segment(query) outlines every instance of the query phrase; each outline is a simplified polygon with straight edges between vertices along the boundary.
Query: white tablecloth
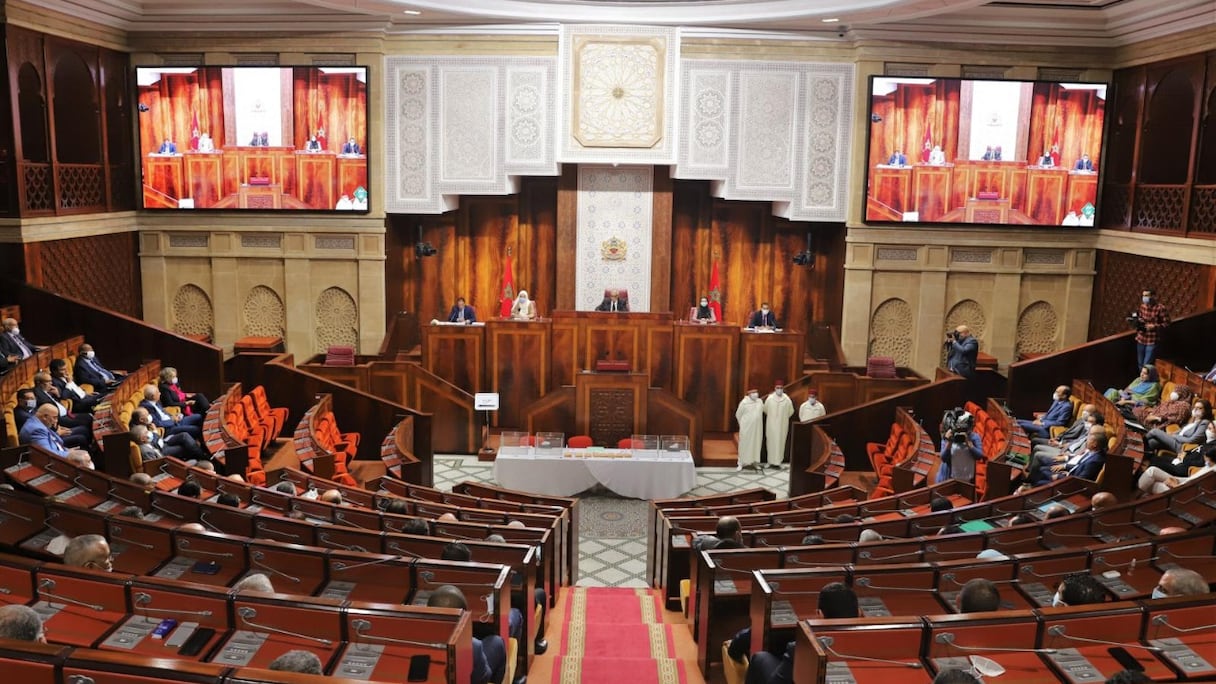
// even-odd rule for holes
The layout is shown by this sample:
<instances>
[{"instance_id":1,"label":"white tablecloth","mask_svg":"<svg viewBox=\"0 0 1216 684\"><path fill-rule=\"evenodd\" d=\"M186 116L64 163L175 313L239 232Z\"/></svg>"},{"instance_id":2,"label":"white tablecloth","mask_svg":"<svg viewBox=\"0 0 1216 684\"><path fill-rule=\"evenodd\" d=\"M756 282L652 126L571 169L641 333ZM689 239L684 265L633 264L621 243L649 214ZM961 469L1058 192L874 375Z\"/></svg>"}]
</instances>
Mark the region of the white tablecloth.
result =
<instances>
[{"instance_id":1,"label":"white tablecloth","mask_svg":"<svg viewBox=\"0 0 1216 684\"><path fill-rule=\"evenodd\" d=\"M609 458L608 455L629 454L629 450L593 449L540 450L528 447L505 447L500 449L494 462L494 479L503 487L528 492L561 496L570 496L586 490L599 483L621 496L643 499L657 499L678 497L693 489L696 483L695 467L690 451L671 452L635 451L627 458Z\"/></svg>"}]
</instances>

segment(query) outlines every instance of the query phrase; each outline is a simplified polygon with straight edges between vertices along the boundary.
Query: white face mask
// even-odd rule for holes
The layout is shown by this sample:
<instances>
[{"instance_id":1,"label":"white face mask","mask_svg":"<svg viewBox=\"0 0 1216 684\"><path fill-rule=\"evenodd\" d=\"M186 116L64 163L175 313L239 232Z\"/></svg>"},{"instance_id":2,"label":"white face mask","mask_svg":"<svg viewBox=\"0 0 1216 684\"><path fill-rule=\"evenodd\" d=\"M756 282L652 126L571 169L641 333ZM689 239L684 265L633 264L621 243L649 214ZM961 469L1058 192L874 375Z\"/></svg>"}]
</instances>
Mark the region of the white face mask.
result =
<instances>
[{"instance_id":1,"label":"white face mask","mask_svg":"<svg viewBox=\"0 0 1216 684\"><path fill-rule=\"evenodd\" d=\"M1192 416L1198 419L1203 417L1203 410L1201 409L1193 409L1192 414Z\"/></svg>"},{"instance_id":2,"label":"white face mask","mask_svg":"<svg viewBox=\"0 0 1216 684\"><path fill-rule=\"evenodd\" d=\"M812 404L817 403L817 397L814 395L809 395L807 401Z\"/></svg>"},{"instance_id":3,"label":"white face mask","mask_svg":"<svg viewBox=\"0 0 1216 684\"><path fill-rule=\"evenodd\" d=\"M704 307L708 306L708 301L704 300L703 299L700 303L700 306Z\"/></svg>"},{"instance_id":4,"label":"white face mask","mask_svg":"<svg viewBox=\"0 0 1216 684\"><path fill-rule=\"evenodd\" d=\"M1157 599L1169 597L1159 586L1153 589L1151 596L1152 599Z\"/></svg>"},{"instance_id":5,"label":"white face mask","mask_svg":"<svg viewBox=\"0 0 1216 684\"><path fill-rule=\"evenodd\" d=\"M1152 299L1151 297L1142 297L1142 303L1147 304L1151 303Z\"/></svg>"},{"instance_id":6,"label":"white face mask","mask_svg":"<svg viewBox=\"0 0 1216 684\"><path fill-rule=\"evenodd\" d=\"M174 377L175 378L170 379L170 384L175 385L179 384L178 383L178 378Z\"/></svg>"},{"instance_id":7,"label":"white face mask","mask_svg":"<svg viewBox=\"0 0 1216 684\"><path fill-rule=\"evenodd\" d=\"M775 388L774 392L777 396L781 396L785 393L784 392L783 388L777 387L779 388Z\"/></svg>"},{"instance_id":8,"label":"white face mask","mask_svg":"<svg viewBox=\"0 0 1216 684\"><path fill-rule=\"evenodd\" d=\"M748 397L753 400L759 399L758 398L758 393L749 393Z\"/></svg>"},{"instance_id":9,"label":"white face mask","mask_svg":"<svg viewBox=\"0 0 1216 684\"><path fill-rule=\"evenodd\" d=\"M20 334L20 331L19 327L13 327L11 330L12 334L16 335Z\"/></svg>"},{"instance_id":10,"label":"white face mask","mask_svg":"<svg viewBox=\"0 0 1216 684\"><path fill-rule=\"evenodd\" d=\"M1179 398L1179 394L1176 392L1171 392L1170 396L1169 394L1169 399L1172 401L1177 401Z\"/></svg>"},{"instance_id":11,"label":"white face mask","mask_svg":"<svg viewBox=\"0 0 1216 684\"><path fill-rule=\"evenodd\" d=\"M763 314L767 314L769 313L769 309L767 308L762 308L761 311Z\"/></svg>"},{"instance_id":12,"label":"white face mask","mask_svg":"<svg viewBox=\"0 0 1216 684\"><path fill-rule=\"evenodd\" d=\"M25 406L30 409L36 408L37 404L37 399L25 400Z\"/></svg>"},{"instance_id":13,"label":"white face mask","mask_svg":"<svg viewBox=\"0 0 1216 684\"><path fill-rule=\"evenodd\" d=\"M1058 393L1053 393L1052 397L1052 401L1059 401L1061 397Z\"/></svg>"},{"instance_id":14,"label":"white face mask","mask_svg":"<svg viewBox=\"0 0 1216 684\"><path fill-rule=\"evenodd\" d=\"M1052 607L1058 607L1067 606L1068 604L1063 601L1061 593L1058 589L1053 597L1052 602Z\"/></svg>"},{"instance_id":15,"label":"white face mask","mask_svg":"<svg viewBox=\"0 0 1216 684\"><path fill-rule=\"evenodd\" d=\"M1216 431L1209 429L1206 433L1206 437L1208 442L1216 442ZM32 403L30 404L32 408Z\"/></svg>"},{"instance_id":16,"label":"white face mask","mask_svg":"<svg viewBox=\"0 0 1216 684\"><path fill-rule=\"evenodd\" d=\"M86 358L93 359L95 356L95 352L91 350L86 352L85 353Z\"/></svg>"}]
</instances>

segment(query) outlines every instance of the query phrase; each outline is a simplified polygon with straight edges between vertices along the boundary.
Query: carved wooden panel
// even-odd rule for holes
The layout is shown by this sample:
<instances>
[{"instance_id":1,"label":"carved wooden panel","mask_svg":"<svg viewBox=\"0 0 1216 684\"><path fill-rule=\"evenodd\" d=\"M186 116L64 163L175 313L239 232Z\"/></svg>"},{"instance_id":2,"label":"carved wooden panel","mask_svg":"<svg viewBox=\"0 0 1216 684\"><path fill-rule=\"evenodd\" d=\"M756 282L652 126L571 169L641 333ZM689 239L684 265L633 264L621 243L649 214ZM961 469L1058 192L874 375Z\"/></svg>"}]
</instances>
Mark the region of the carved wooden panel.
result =
<instances>
[{"instance_id":1,"label":"carved wooden panel","mask_svg":"<svg viewBox=\"0 0 1216 684\"><path fill-rule=\"evenodd\" d=\"M589 414L589 433L596 445L615 445L620 440L630 437L634 432L634 393L629 389L594 389L590 391Z\"/></svg>"},{"instance_id":2,"label":"carved wooden panel","mask_svg":"<svg viewBox=\"0 0 1216 684\"><path fill-rule=\"evenodd\" d=\"M583 373L576 379L575 433L590 436L596 446L615 447L620 440L635 434L647 433L648 394L646 375L639 373Z\"/></svg>"},{"instance_id":3,"label":"carved wooden panel","mask_svg":"<svg viewBox=\"0 0 1216 684\"><path fill-rule=\"evenodd\" d=\"M694 324L676 324L674 393L681 399L695 406L704 420L703 427L706 432L727 432L732 430L735 406L740 398L734 360L738 355L739 329L732 326L702 326Z\"/></svg>"},{"instance_id":4,"label":"carved wooden panel","mask_svg":"<svg viewBox=\"0 0 1216 684\"><path fill-rule=\"evenodd\" d=\"M136 239L137 233L122 233L27 244L27 282L44 287L52 291L137 318L142 317L142 299Z\"/></svg>"},{"instance_id":5,"label":"carved wooden panel","mask_svg":"<svg viewBox=\"0 0 1216 684\"><path fill-rule=\"evenodd\" d=\"M523 427L523 408L545 395L549 389L550 359L550 327L548 321L524 322L491 320L487 324L487 369L490 391L501 394L501 407L496 416L497 425L507 427Z\"/></svg>"},{"instance_id":6,"label":"carved wooden panel","mask_svg":"<svg viewBox=\"0 0 1216 684\"><path fill-rule=\"evenodd\" d=\"M430 372L471 394L484 391L484 364L485 326L424 325L422 329L422 355L424 368Z\"/></svg>"},{"instance_id":7,"label":"carved wooden panel","mask_svg":"<svg viewBox=\"0 0 1216 684\"><path fill-rule=\"evenodd\" d=\"M1091 339L1129 330L1125 317L1139 305L1142 288L1154 288L1160 301L1167 307L1171 316L1175 318L1194 313L1213 306L1216 277L1216 267L1100 250L1095 286L1089 333Z\"/></svg>"}]
</instances>

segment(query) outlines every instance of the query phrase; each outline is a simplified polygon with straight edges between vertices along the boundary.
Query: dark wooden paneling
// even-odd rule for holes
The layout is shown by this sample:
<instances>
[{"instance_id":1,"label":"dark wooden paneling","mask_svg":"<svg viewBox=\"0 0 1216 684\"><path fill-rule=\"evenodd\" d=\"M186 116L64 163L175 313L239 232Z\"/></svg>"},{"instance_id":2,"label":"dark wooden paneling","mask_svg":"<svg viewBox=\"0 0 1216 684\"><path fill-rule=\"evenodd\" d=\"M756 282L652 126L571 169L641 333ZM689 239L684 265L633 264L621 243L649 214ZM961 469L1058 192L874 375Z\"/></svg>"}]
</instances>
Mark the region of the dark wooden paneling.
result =
<instances>
[{"instance_id":1,"label":"dark wooden paneling","mask_svg":"<svg viewBox=\"0 0 1216 684\"><path fill-rule=\"evenodd\" d=\"M548 321L528 322L506 321L490 321L487 325L487 372L490 391L499 393L501 398L500 410L496 414L496 425L519 426L524 424L524 408L545 395L549 389L550 359L550 327Z\"/></svg>"},{"instance_id":2,"label":"dark wooden paneling","mask_svg":"<svg viewBox=\"0 0 1216 684\"><path fill-rule=\"evenodd\" d=\"M652 227L651 284L651 294L650 311L658 312L671 311L668 307L670 296L672 258L671 249L673 210L673 184L669 167L657 166L654 171Z\"/></svg>"},{"instance_id":3,"label":"dark wooden paneling","mask_svg":"<svg viewBox=\"0 0 1216 684\"><path fill-rule=\"evenodd\" d=\"M766 395L778 379L786 383L792 383L800 377L803 364L804 347L802 334L793 333L751 333L743 332L741 336L742 347L740 352L741 378L740 391L744 392L750 388L758 388Z\"/></svg>"},{"instance_id":4,"label":"dark wooden paneling","mask_svg":"<svg viewBox=\"0 0 1216 684\"><path fill-rule=\"evenodd\" d=\"M577 165L570 164L563 167L557 190L557 201L556 257L555 261L557 288L556 308L563 310L575 310L577 223Z\"/></svg>"},{"instance_id":5,"label":"dark wooden paneling","mask_svg":"<svg viewBox=\"0 0 1216 684\"><path fill-rule=\"evenodd\" d=\"M142 296L138 258L137 233L132 232L26 244L27 264L35 268L24 273L26 281L46 288L59 294L71 297L136 318L142 317Z\"/></svg>"},{"instance_id":6,"label":"dark wooden paneling","mask_svg":"<svg viewBox=\"0 0 1216 684\"><path fill-rule=\"evenodd\" d=\"M1139 306L1142 288L1155 288L1159 299L1175 318L1198 312L1216 306L1216 267L1115 252L1099 251L1090 319L1089 336L1091 340L1129 330L1125 317Z\"/></svg>"},{"instance_id":7,"label":"dark wooden paneling","mask_svg":"<svg viewBox=\"0 0 1216 684\"><path fill-rule=\"evenodd\" d=\"M674 356L674 395L693 405L703 420L703 429L708 432L728 432L734 430L734 412L739 396L736 365L730 362L738 357L739 329L732 326L705 326L694 324L676 324Z\"/></svg>"},{"instance_id":8,"label":"dark wooden paneling","mask_svg":"<svg viewBox=\"0 0 1216 684\"><path fill-rule=\"evenodd\" d=\"M427 371L471 394L484 391L485 381L484 364L485 352L485 328L481 326L428 325L422 326L422 353L423 365Z\"/></svg>"}]
</instances>

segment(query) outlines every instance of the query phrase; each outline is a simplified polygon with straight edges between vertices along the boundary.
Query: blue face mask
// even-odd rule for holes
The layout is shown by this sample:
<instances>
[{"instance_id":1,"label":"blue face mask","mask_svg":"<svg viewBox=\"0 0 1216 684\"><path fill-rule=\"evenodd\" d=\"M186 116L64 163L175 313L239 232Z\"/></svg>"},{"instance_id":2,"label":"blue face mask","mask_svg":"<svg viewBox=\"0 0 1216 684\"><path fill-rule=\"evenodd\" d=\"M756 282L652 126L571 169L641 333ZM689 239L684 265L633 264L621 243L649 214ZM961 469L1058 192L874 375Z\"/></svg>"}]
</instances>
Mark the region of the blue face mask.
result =
<instances>
[{"instance_id":1,"label":"blue face mask","mask_svg":"<svg viewBox=\"0 0 1216 684\"><path fill-rule=\"evenodd\" d=\"M1151 297L1142 297L1142 303L1147 304L1151 303Z\"/></svg>"},{"instance_id":2,"label":"blue face mask","mask_svg":"<svg viewBox=\"0 0 1216 684\"><path fill-rule=\"evenodd\" d=\"M1159 587L1155 587L1151 595L1151 599L1156 599L1165 598L1169 596Z\"/></svg>"},{"instance_id":3,"label":"blue face mask","mask_svg":"<svg viewBox=\"0 0 1216 684\"><path fill-rule=\"evenodd\" d=\"M1058 590L1054 595L1052 601L1052 607L1066 607L1068 604L1063 601L1061 594Z\"/></svg>"}]
</instances>

